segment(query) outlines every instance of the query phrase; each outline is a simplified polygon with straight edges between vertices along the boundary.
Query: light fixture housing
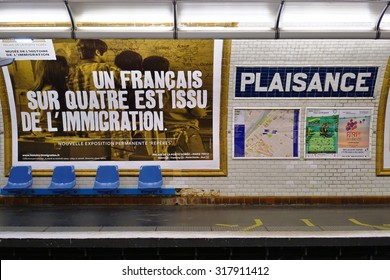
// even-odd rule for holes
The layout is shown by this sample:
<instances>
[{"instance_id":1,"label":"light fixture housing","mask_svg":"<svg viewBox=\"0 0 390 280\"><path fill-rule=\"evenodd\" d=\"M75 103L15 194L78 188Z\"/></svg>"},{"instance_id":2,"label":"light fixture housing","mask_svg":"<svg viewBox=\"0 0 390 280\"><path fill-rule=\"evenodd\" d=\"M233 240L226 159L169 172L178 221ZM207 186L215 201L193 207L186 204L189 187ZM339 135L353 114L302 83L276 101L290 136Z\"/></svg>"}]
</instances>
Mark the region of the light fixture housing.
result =
<instances>
[{"instance_id":1,"label":"light fixture housing","mask_svg":"<svg viewBox=\"0 0 390 280\"><path fill-rule=\"evenodd\" d=\"M4 2L0 1L0 38L32 38L37 39L60 38L71 38L73 28L71 18L67 8L65 2L61 1L52 1L48 2L40 1L12 2Z\"/></svg>"}]
</instances>

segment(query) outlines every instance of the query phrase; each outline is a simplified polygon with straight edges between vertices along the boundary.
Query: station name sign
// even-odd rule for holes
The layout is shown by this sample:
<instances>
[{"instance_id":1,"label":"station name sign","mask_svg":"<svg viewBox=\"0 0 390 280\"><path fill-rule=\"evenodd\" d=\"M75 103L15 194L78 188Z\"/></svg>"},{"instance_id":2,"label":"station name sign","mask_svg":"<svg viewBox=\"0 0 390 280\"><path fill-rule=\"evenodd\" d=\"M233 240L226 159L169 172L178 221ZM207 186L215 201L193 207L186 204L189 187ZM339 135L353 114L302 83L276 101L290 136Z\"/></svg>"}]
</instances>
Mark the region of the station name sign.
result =
<instances>
[{"instance_id":1,"label":"station name sign","mask_svg":"<svg viewBox=\"0 0 390 280\"><path fill-rule=\"evenodd\" d=\"M355 67L342 67L324 66L322 67L236 67L235 94L235 98L345 98L368 98L373 97L378 67L363 66Z\"/></svg>"}]
</instances>

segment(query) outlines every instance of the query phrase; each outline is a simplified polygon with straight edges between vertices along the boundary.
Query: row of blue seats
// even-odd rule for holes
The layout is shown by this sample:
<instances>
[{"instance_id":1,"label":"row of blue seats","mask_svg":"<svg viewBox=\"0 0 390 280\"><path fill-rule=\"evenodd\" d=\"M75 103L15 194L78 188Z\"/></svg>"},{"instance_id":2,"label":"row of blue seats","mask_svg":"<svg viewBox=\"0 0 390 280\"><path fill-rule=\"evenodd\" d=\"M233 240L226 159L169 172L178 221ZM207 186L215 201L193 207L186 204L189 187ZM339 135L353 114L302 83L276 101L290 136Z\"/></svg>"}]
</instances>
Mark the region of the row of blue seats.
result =
<instances>
[{"instance_id":1,"label":"row of blue seats","mask_svg":"<svg viewBox=\"0 0 390 280\"><path fill-rule=\"evenodd\" d=\"M48 190L54 193L69 193L76 185L76 177L74 165L54 166L50 185L49 185ZM120 180L118 166L114 165L102 165L97 168L93 189L93 190L100 193L111 193L118 189L120 185ZM3 190L8 193L15 194L22 193L29 189L33 185L32 166L13 166L10 171L8 181ZM154 191L162 188L163 183L163 179L160 165L149 165L147 166L141 166L138 178L138 189L145 191Z\"/></svg>"}]
</instances>

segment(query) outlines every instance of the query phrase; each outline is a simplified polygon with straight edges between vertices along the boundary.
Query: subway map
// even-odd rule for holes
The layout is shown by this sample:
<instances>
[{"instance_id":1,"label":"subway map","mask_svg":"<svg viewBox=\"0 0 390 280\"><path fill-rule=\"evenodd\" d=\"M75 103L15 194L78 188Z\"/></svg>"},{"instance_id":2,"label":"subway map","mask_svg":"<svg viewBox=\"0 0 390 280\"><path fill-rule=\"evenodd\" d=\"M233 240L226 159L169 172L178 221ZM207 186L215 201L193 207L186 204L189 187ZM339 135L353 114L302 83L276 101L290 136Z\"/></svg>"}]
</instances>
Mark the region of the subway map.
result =
<instances>
[{"instance_id":1,"label":"subway map","mask_svg":"<svg viewBox=\"0 0 390 280\"><path fill-rule=\"evenodd\" d=\"M244 135L240 136L242 139L235 138L238 142L243 141L244 145L244 153L239 154L235 153L236 157L255 158L281 158L298 157L298 135L299 113L299 109L235 109L235 126L240 126L245 128L245 131Z\"/></svg>"}]
</instances>

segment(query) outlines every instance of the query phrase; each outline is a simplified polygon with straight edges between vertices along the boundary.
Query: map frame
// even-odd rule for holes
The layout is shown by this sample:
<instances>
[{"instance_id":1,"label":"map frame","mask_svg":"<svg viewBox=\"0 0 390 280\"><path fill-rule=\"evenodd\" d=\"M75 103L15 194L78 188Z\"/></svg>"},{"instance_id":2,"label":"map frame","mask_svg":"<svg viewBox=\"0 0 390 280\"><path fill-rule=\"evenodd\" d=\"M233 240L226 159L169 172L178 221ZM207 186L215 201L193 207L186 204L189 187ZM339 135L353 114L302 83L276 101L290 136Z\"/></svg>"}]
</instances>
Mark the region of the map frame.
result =
<instances>
[{"instance_id":1,"label":"map frame","mask_svg":"<svg viewBox=\"0 0 390 280\"><path fill-rule=\"evenodd\" d=\"M302 113L302 109L299 107L234 107L232 116L233 120L232 137L232 159L256 159L260 160L267 159L301 159L301 131ZM235 156L236 146L236 124L237 126L236 117L236 110L252 110L256 111L256 110L260 111L271 110L276 111L274 110L281 111L292 110L296 111L297 115L296 119L292 120L294 121L292 131L291 130L292 136L296 138L292 140L293 150L291 156Z\"/></svg>"}]
</instances>

